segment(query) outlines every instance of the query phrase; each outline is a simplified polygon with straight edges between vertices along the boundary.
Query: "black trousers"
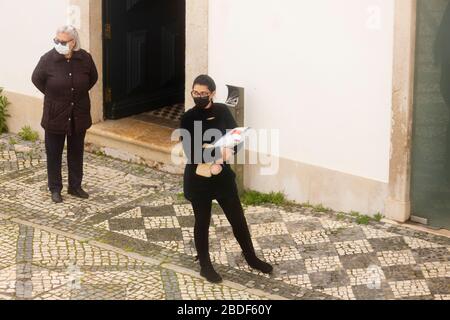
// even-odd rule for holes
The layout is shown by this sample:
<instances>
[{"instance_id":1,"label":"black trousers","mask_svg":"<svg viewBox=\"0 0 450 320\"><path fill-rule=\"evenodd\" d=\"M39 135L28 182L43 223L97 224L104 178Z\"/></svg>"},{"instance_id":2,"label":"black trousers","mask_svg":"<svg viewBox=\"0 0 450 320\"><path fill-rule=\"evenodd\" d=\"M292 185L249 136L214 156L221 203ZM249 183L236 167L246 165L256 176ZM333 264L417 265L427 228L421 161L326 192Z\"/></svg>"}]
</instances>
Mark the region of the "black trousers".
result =
<instances>
[{"instance_id":1,"label":"black trousers","mask_svg":"<svg viewBox=\"0 0 450 320\"><path fill-rule=\"evenodd\" d=\"M251 258L256 256L252 241L250 232L247 223L241 203L238 195L237 194L233 196L217 200L225 214L232 227L233 233L241 248L245 256ZM209 250L209 230L211 218L212 200L210 199L192 200L192 206L194 211L195 217L194 238L198 256L201 265L210 263Z\"/></svg>"},{"instance_id":2,"label":"black trousers","mask_svg":"<svg viewBox=\"0 0 450 320\"><path fill-rule=\"evenodd\" d=\"M86 131L79 133L74 132L70 135L62 134L54 134L46 131L45 134L45 143L47 159L48 187L51 192L61 192L63 188L62 177L62 158L66 136L67 138L67 155L69 188L73 189L77 189L81 187L83 176L84 139L85 141Z\"/></svg>"}]
</instances>

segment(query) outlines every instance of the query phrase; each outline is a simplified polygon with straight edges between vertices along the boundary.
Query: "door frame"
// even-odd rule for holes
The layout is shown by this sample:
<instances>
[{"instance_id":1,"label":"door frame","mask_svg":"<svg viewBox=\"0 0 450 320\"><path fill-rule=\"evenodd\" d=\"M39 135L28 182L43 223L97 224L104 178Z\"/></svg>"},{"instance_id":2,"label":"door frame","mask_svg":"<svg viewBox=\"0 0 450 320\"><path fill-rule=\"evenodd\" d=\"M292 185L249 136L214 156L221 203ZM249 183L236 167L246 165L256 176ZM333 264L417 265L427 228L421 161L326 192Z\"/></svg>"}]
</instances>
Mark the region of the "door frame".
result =
<instances>
[{"instance_id":1,"label":"door frame","mask_svg":"<svg viewBox=\"0 0 450 320\"><path fill-rule=\"evenodd\" d=\"M69 6L77 7L80 14L78 27L83 48L91 53L99 71L99 80L95 87L90 91L92 109L91 107L91 113L94 125L101 122L105 121L104 112L104 106L103 63L103 0L69 0ZM185 75L186 83L185 98L188 102L190 98L190 86L197 75L208 73L208 47L209 25L209 11L208 0L186 0L186 36Z\"/></svg>"},{"instance_id":2,"label":"door frame","mask_svg":"<svg viewBox=\"0 0 450 320\"><path fill-rule=\"evenodd\" d=\"M91 113L94 124L103 121L103 49L103 35L102 30L103 26L102 21L102 0L93 0L89 1L81 0L69 0L69 6L75 8L74 12L79 12L80 16L76 17L77 25L75 25L78 29L82 48L90 52L98 69L99 79L96 85L90 90L91 106Z\"/></svg>"},{"instance_id":3,"label":"door frame","mask_svg":"<svg viewBox=\"0 0 450 320\"><path fill-rule=\"evenodd\" d=\"M112 21L114 15L113 11L114 0L102 0L103 12L103 28L104 32L103 41L103 59L104 63L103 70L104 100L104 115L106 119L111 120L121 119L157 109L164 106L178 104L185 101L185 79L181 82L177 80L177 84L172 87L161 88L150 91L139 92L137 95L128 96L125 92L121 92L127 96L119 100L114 93L114 86L117 85L111 77L116 66L118 57L114 55L114 29L113 23L118 23L118 21ZM177 40L177 45L176 59L182 58L184 60L186 55L185 49L186 23L187 22L183 21L183 30L177 28L177 34L184 38ZM177 1L177 19L186 19L186 0ZM182 65L177 64L177 77L181 75L178 68L183 68L182 75L184 77L186 64L183 60ZM118 39L120 41L127 39Z\"/></svg>"},{"instance_id":4,"label":"door frame","mask_svg":"<svg viewBox=\"0 0 450 320\"><path fill-rule=\"evenodd\" d=\"M392 102L391 135L391 142L389 172L388 197L385 204L385 214L388 219L394 220L400 222L407 222L411 217L411 184L412 168L411 164L412 152L413 124L414 93L415 77L416 32L417 24L417 0L395 0L394 47Z\"/></svg>"}]
</instances>

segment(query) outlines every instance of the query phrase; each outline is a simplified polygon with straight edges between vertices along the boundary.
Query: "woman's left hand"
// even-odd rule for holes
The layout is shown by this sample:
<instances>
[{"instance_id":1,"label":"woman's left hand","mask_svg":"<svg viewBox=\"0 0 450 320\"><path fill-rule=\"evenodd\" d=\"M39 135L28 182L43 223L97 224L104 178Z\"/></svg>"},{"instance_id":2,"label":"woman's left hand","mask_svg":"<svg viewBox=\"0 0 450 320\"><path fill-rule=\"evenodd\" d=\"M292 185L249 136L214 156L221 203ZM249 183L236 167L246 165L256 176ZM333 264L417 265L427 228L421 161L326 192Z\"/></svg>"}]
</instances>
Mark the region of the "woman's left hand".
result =
<instances>
[{"instance_id":1,"label":"woman's left hand","mask_svg":"<svg viewBox=\"0 0 450 320\"><path fill-rule=\"evenodd\" d=\"M234 154L234 150L232 150L234 149L224 148L220 151L222 151L222 160L225 162L229 161Z\"/></svg>"}]
</instances>

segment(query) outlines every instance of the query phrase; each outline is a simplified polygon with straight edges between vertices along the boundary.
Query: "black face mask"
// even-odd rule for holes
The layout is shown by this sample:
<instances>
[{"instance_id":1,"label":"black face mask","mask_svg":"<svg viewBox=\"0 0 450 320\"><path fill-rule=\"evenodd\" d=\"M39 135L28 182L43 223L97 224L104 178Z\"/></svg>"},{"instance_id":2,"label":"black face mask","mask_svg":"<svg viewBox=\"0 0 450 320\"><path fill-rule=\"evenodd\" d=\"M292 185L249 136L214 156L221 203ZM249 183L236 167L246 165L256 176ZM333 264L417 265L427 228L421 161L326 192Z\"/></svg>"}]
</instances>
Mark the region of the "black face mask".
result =
<instances>
[{"instance_id":1,"label":"black face mask","mask_svg":"<svg viewBox=\"0 0 450 320\"><path fill-rule=\"evenodd\" d=\"M207 107L211 101L209 96L207 97L198 97L194 98L194 103L195 101L196 106L203 109Z\"/></svg>"}]
</instances>

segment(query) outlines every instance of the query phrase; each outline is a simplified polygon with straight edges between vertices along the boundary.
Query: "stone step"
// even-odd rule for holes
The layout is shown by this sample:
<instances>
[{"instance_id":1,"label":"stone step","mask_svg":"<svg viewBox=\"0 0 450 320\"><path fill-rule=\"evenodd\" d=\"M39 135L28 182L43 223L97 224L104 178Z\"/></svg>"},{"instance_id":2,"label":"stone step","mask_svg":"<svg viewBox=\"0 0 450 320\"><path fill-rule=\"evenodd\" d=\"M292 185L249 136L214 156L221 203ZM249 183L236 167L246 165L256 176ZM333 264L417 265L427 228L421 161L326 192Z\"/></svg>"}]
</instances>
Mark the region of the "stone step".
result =
<instances>
[{"instance_id":1,"label":"stone step","mask_svg":"<svg viewBox=\"0 0 450 320\"><path fill-rule=\"evenodd\" d=\"M159 170L175 174L182 174L184 169L184 160L181 143L177 141L172 141L171 137L174 133L174 129L130 118L118 120L110 120L100 123L94 125L88 130L86 138L86 150L92 152L100 152L111 157L123 160L146 165Z\"/></svg>"}]
</instances>

